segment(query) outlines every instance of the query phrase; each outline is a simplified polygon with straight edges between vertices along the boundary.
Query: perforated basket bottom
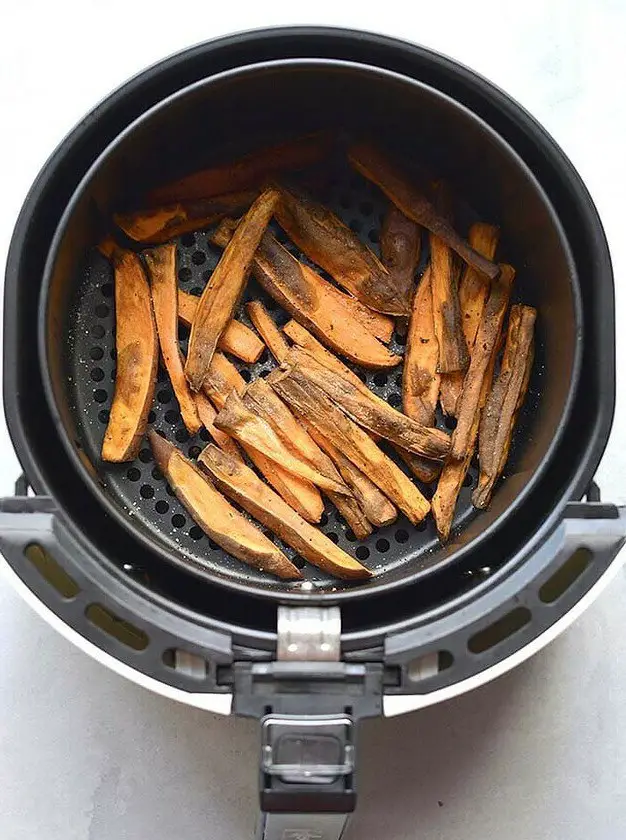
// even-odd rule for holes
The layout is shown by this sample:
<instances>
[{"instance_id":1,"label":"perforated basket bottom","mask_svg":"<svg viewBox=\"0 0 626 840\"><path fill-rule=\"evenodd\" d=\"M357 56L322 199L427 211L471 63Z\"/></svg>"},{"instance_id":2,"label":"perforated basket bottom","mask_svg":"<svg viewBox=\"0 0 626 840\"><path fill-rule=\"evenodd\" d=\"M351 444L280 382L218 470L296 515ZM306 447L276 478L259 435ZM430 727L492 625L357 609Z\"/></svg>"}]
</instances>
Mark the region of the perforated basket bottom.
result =
<instances>
[{"instance_id":1,"label":"perforated basket bottom","mask_svg":"<svg viewBox=\"0 0 626 840\"><path fill-rule=\"evenodd\" d=\"M103 464L99 454L114 392L115 364L114 288L111 266L96 250L90 256L77 290L69 340L69 389L84 452L97 467L105 491L141 527L149 531L187 563L190 570L201 574L205 571L223 578L273 589L319 588L330 591L347 586L307 563L276 538L276 542L304 573L303 583L280 582L244 565L223 552L194 522L176 498L154 462L147 442L134 462L120 465ZM402 514L394 524L377 530L366 540L358 541L333 506L327 503L320 525L323 532L349 554L357 558L378 576L407 564L431 566L439 545L432 516L415 528ZM378 253L378 233L387 205L376 190L361 177L347 171L336 178L323 200L371 247ZM149 422L193 459L210 439L206 430L191 438L184 427L166 372L161 366ZM207 241L207 231L184 235L177 241L178 279L181 288L199 296L217 263L221 252ZM372 390L395 407L401 406L401 366L388 372L356 370ZM462 527L475 513L469 497L477 479L477 464L473 461L460 494L455 519L455 528ZM261 298L280 326L290 318L251 280L236 317L250 325L244 307L246 300ZM246 380L266 375L275 365L267 350L256 364L248 365L232 359ZM390 345L395 354L404 352L404 337L395 332ZM274 233L303 261L308 262L274 225ZM188 329L180 327L181 346L186 350ZM417 482L428 499L434 490ZM425 239L420 274L423 269L428 251ZM437 415L437 426L447 428L442 415Z\"/></svg>"}]
</instances>

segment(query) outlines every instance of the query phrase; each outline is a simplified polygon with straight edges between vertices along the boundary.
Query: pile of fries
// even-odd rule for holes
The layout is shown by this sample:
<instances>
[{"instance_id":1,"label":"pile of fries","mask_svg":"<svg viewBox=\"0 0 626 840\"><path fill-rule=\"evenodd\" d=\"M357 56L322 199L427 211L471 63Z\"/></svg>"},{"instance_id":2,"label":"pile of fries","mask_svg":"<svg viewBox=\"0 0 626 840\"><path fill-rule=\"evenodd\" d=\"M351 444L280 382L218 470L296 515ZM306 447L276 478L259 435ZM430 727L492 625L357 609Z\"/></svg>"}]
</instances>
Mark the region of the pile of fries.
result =
<instances>
[{"instance_id":1,"label":"pile of fries","mask_svg":"<svg viewBox=\"0 0 626 840\"><path fill-rule=\"evenodd\" d=\"M317 134L265 149L230 164L197 172L148 195L149 210L114 217L118 228L138 246L124 249L111 237L100 246L114 266L117 364L115 393L102 448L102 459L113 463L134 460L146 432L157 463L181 503L210 538L242 562L286 580L300 579L303 573L231 500L308 562L341 579L366 579L373 573L315 528L324 510L323 494L333 503L358 540L395 521L399 510L416 526L432 511L441 541L449 539L457 499L473 457L478 452L481 473L471 501L478 508L486 507L506 463L517 417L527 391L533 360L535 309L522 304L509 305L515 272L511 266L494 262L500 231L488 223L472 224L466 240L453 228L448 190L438 184L431 199L379 150L361 142L348 148L348 162L390 200L380 235L380 258L330 210L300 190L277 179L286 171L299 172L326 159L333 139ZM204 426L213 439L194 462L148 425L160 353L187 429L193 436ZM224 250L199 299L178 289L175 236L211 226L209 241ZM402 367L402 412L375 395L341 358L367 370ZM281 330L260 299L248 302L246 309L254 330L234 317L250 275L292 317ZM252 364L266 347L278 364L268 377L246 383L226 353ZM299 261L267 229L273 218L308 261ZM397 323L407 330L404 359L388 346ZM437 403L457 423L451 435L435 426ZM178 336L179 322L190 327L187 355L184 359ZM430 257L420 280L416 272L426 242ZM437 482L430 502L419 486ZM386 440L400 458L390 457L379 444Z\"/></svg>"}]
</instances>

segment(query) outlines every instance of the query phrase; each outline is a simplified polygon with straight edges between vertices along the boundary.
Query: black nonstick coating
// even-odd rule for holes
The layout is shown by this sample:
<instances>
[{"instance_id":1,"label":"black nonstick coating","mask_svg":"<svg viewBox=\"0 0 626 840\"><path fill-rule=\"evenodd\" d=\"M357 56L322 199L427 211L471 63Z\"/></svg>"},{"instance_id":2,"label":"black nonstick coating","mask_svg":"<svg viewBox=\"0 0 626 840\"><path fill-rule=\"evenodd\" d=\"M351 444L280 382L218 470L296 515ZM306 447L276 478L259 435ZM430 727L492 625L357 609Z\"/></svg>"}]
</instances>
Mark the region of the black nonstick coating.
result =
<instances>
[{"instance_id":1,"label":"black nonstick coating","mask_svg":"<svg viewBox=\"0 0 626 840\"><path fill-rule=\"evenodd\" d=\"M107 160L109 176L102 165L59 228L56 251L49 261L51 283L43 300L47 332L43 342L48 359L53 403L67 431L67 445L92 474L96 491L124 517L124 524L186 570L227 585L278 594L302 589L336 593L347 586L304 563L305 584L278 582L230 558L205 536L177 501L152 462L150 450L144 445L136 462L123 465L102 464L99 452L113 394L114 366L114 323L112 273L108 263L92 246L101 231L95 224L105 206L112 208L131 200L135 189L153 178L160 158L175 170L182 163L173 156L167 131L155 135L157 149L142 167L132 168L145 136L140 131ZM401 516L394 525L376 531L368 540L357 542L330 505L325 512L321 530L375 572L375 581L351 587L355 595L380 583L409 581L454 558L455 550L503 517L545 459L567 408L568 395L576 374L576 281L560 231L546 201L524 171L518 185L490 184L493 195L486 194L484 177L498 177L502 163L485 157L483 179L469 169L481 159L477 147L457 165L452 154L430 136L436 128L421 125L421 141L429 167L450 180L462 198L457 224L463 231L474 218L502 223L503 237L499 258L511 261L518 270L514 298L538 307L537 354L529 395L521 416L505 480L499 489L490 512L476 516L469 501L476 478L476 463L472 464L458 503L455 524L457 535L446 549L440 548L431 518L416 528ZM323 199L376 251L381 218L388 204L377 190L345 166L333 167L334 179ZM219 250L207 243L206 231L182 236L177 245L180 287L199 294L219 257ZM163 369L160 373L150 421L193 458L207 439L201 434L189 440ZM366 372L368 386L395 406L400 405L400 368L390 372ZM246 366L251 378L267 372L274 364L265 355L257 365ZM560 322L560 341L547 347L551 333L544 328L548 319ZM246 298L260 296L270 307L273 303L250 283ZM395 333L391 347L401 353L402 336ZM370 108L370 116L381 116L382 100ZM276 308L273 313L282 324L288 317ZM441 122L438 131L446 128L442 113L432 112ZM347 87L355 78L339 74ZM444 132L444 136L453 147L457 141ZM193 114L193 93L186 119ZM313 84L314 70L304 84ZM545 280L549 277L553 286L546 290ZM331 123L338 119L331 106ZM398 151L407 157L407 147Z\"/></svg>"}]
</instances>

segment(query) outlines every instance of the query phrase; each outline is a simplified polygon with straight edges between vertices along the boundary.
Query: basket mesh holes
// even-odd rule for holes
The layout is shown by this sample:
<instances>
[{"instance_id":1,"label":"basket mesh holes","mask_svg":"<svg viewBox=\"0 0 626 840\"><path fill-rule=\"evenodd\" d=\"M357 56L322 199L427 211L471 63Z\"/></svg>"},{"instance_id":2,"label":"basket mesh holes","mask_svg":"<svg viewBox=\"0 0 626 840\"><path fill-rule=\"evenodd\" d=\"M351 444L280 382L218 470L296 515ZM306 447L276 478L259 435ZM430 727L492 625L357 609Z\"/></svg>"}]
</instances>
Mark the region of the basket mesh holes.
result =
<instances>
[{"instance_id":1,"label":"basket mesh holes","mask_svg":"<svg viewBox=\"0 0 626 840\"><path fill-rule=\"evenodd\" d=\"M186 283L190 281L192 277L192 273L190 268L183 266L178 271L178 278L181 283Z\"/></svg>"},{"instance_id":2,"label":"basket mesh holes","mask_svg":"<svg viewBox=\"0 0 626 840\"><path fill-rule=\"evenodd\" d=\"M141 476L141 473L139 469L135 467L130 467L127 471L126 475L129 480L135 482L139 480Z\"/></svg>"},{"instance_id":3,"label":"basket mesh holes","mask_svg":"<svg viewBox=\"0 0 626 840\"><path fill-rule=\"evenodd\" d=\"M388 551L390 547L390 544L388 540L384 538L376 540L376 550L381 553L384 553Z\"/></svg>"},{"instance_id":4,"label":"basket mesh holes","mask_svg":"<svg viewBox=\"0 0 626 840\"><path fill-rule=\"evenodd\" d=\"M172 399L173 395L169 389L164 388L157 391L157 399L161 404L165 404L169 403Z\"/></svg>"},{"instance_id":5,"label":"basket mesh holes","mask_svg":"<svg viewBox=\"0 0 626 840\"><path fill-rule=\"evenodd\" d=\"M399 407L402 401L400 394L396 392L391 392L388 397L387 400L390 405L395 408Z\"/></svg>"},{"instance_id":6,"label":"basket mesh holes","mask_svg":"<svg viewBox=\"0 0 626 840\"><path fill-rule=\"evenodd\" d=\"M394 534L394 539L395 537L396 542L402 544L407 542L409 538L408 532L404 529L397 529Z\"/></svg>"},{"instance_id":7,"label":"basket mesh holes","mask_svg":"<svg viewBox=\"0 0 626 840\"><path fill-rule=\"evenodd\" d=\"M169 409L165 412L164 417L165 421L170 424L175 424L179 422L181 418L179 412L173 409Z\"/></svg>"},{"instance_id":8,"label":"basket mesh holes","mask_svg":"<svg viewBox=\"0 0 626 840\"><path fill-rule=\"evenodd\" d=\"M109 411L106 409L101 409L98 413L98 418L101 423L106 424L108 423L109 417Z\"/></svg>"},{"instance_id":9,"label":"basket mesh holes","mask_svg":"<svg viewBox=\"0 0 626 840\"><path fill-rule=\"evenodd\" d=\"M103 403L107 401L108 395L106 390L100 388L94 390L93 395L94 400L98 403Z\"/></svg>"},{"instance_id":10,"label":"basket mesh holes","mask_svg":"<svg viewBox=\"0 0 626 840\"><path fill-rule=\"evenodd\" d=\"M100 324L96 324L91 327L91 335L95 338L100 339L104 337L105 333L105 328Z\"/></svg>"},{"instance_id":11,"label":"basket mesh holes","mask_svg":"<svg viewBox=\"0 0 626 840\"><path fill-rule=\"evenodd\" d=\"M370 549L363 545L357 548L355 553L357 558L361 561L364 561L368 559L370 555Z\"/></svg>"},{"instance_id":12,"label":"basket mesh holes","mask_svg":"<svg viewBox=\"0 0 626 840\"><path fill-rule=\"evenodd\" d=\"M152 453L149 449L145 448L140 450L139 455L139 460L143 463L150 463L153 459Z\"/></svg>"},{"instance_id":13,"label":"basket mesh holes","mask_svg":"<svg viewBox=\"0 0 626 840\"><path fill-rule=\"evenodd\" d=\"M104 350L100 347L93 347L90 351L90 358L95 361L98 361L102 359L104 355Z\"/></svg>"},{"instance_id":14,"label":"basket mesh holes","mask_svg":"<svg viewBox=\"0 0 626 840\"><path fill-rule=\"evenodd\" d=\"M105 298L109 298L113 297L114 288L112 283L106 283L101 286L101 293Z\"/></svg>"},{"instance_id":15,"label":"basket mesh holes","mask_svg":"<svg viewBox=\"0 0 626 840\"><path fill-rule=\"evenodd\" d=\"M351 529L347 528L345 532L345 537L349 542L353 542L356 541L356 537L354 533Z\"/></svg>"},{"instance_id":16,"label":"basket mesh holes","mask_svg":"<svg viewBox=\"0 0 626 840\"><path fill-rule=\"evenodd\" d=\"M193 263L198 266L204 264L206 261L206 254L203 252L198 250L193 253L191 258Z\"/></svg>"},{"instance_id":17,"label":"basket mesh holes","mask_svg":"<svg viewBox=\"0 0 626 840\"><path fill-rule=\"evenodd\" d=\"M171 522L173 527L178 529L184 527L186 523L186 518L181 514L177 513L172 516Z\"/></svg>"},{"instance_id":18,"label":"basket mesh holes","mask_svg":"<svg viewBox=\"0 0 626 840\"><path fill-rule=\"evenodd\" d=\"M160 514L166 514L169 510L169 505L167 501L163 500L158 500L155 504L155 511Z\"/></svg>"},{"instance_id":19,"label":"basket mesh holes","mask_svg":"<svg viewBox=\"0 0 626 840\"><path fill-rule=\"evenodd\" d=\"M189 248L195 246L196 240L195 233L192 232L184 234L180 237L180 241L183 246Z\"/></svg>"},{"instance_id":20,"label":"basket mesh holes","mask_svg":"<svg viewBox=\"0 0 626 840\"><path fill-rule=\"evenodd\" d=\"M339 539L337 534L335 532L331 531L332 532L327 532L326 535L330 541L331 540L333 543L337 544Z\"/></svg>"},{"instance_id":21,"label":"basket mesh holes","mask_svg":"<svg viewBox=\"0 0 626 840\"><path fill-rule=\"evenodd\" d=\"M377 373L373 376L373 380L374 384L380 387L384 387L387 383L388 378L386 373L381 371Z\"/></svg>"},{"instance_id":22,"label":"basket mesh holes","mask_svg":"<svg viewBox=\"0 0 626 840\"><path fill-rule=\"evenodd\" d=\"M204 533L199 526L194 525L190 528L189 533L190 538L195 541L199 541L204 537Z\"/></svg>"},{"instance_id":23,"label":"basket mesh holes","mask_svg":"<svg viewBox=\"0 0 626 840\"><path fill-rule=\"evenodd\" d=\"M457 419L451 416L446 416L444 419L444 424L447 429L451 431L455 431L457 424Z\"/></svg>"},{"instance_id":24,"label":"basket mesh holes","mask_svg":"<svg viewBox=\"0 0 626 840\"><path fill-rule=\"evenodd\" d=\"M154 488L149 484L143 484L140 488L140 496L144 499L150 499L154 497Z\"/></svg>"}]
</instances>

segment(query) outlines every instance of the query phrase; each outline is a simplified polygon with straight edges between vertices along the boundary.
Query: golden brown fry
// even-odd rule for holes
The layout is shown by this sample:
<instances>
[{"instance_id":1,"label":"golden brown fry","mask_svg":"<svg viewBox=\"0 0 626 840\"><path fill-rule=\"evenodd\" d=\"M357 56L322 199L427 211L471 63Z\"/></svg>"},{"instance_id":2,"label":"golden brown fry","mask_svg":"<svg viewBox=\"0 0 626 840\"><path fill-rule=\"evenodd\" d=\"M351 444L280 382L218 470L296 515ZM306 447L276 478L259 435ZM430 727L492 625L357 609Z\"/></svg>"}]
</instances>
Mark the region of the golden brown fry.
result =
<instances>
[{"instance_id":1,"label":"golden brown fry","mask_svg":"<svg viewBox=\"0 0 626 840\"><path fill-rule=\"evenodd\" d=\"M269 423L285 445L295 456L305 459L310 465L321 473L341 483L342 479L333 463L314 441L305 428L294 416L286 405L264 379L257 379L249 385L244 396L244 404ZM371 533L372 529L355 499L350 496L326 491L327 496L346 520L358 539L364 539Z\"/></svg>"},{"instance_id":2,"label":"golden brown fry","mask_svg":"<svg viewBox=\"0 0 626 840\"><path fill-rule=\"evenodd\" d=\"M117 251L114 256L117 367L113 402L102 446L102 457L104 461L119 462L133 460L137 455L146 427L155 387L158 359L158 341L149 288L143 269L137 255L131 252Z\"/></svg>"},{"instance_id":3,"label":"golden brown fry","mask_svg":"<svg viewBox=\"0 0 626 840\"><path fill-rule=\"evenodd\" d=\"M149 196L149 205L162 204L199 199L205 199L243 190L258 189L271 177L281 172L303 169L322 160L328 156L334 143L334 137L328 132L317 132L258 150L239 159L193 173L178 180L153 190Z\"/></svg>"},{"instance_id":4,"label":"golden brown fry","mask_svg":"<svg viewBox=\"0 0 626 840\"><path fill-rule=\"evenodd\" d=\"M302 579L302 574L272 542L261 531L234 508L229 503L214 487L209 479L175 447L151 429L148 434L156 464L166 477L177 497L195 521L216 543L233 556L253 567L287 580ZM233 458L232 463L238 463Z\"/></svg>"},{"instance_id":5,"label":"golden brown fry","mask_svg":"<svg viewBox=\"0 0 626 840\"><path fill-rule=\"evenodd\" d=\"M440 239L431 233L430 237L431 253L431 278L434 326L439 348L438 371L442 373L465 370L469 362L469 355L461 325L461 316L458 295L458 272L453 259L453 251Z\"/></svg>"},{"instance_id":6,"label":"golden brown fry","mask_svg":"<svg viewBox=\"0 0 626 840\"><path fill-rule=\"evenodd\" d=\"M306 351L293 347L287 360L289 370L297 367L301 375L323 391L346 414L361 426L403 448L430 458L442 460L448 452L450 445L450 437L440 429L426 427L395 409L372 392L360 380L358 385L350 378L342 375L337 371L331 376L328 368Z\"/></svg>"},{"instance_id":7,"label":"golden brown fry","mask_svg":"<svg viewBox=\"0 0 626 840\"><path fill-rule=\"evenodd\" d=\"M355 373L331 353L304 328L293 320L287 323L283 329L290 339L299 347L306 350L317 359L322 365L348 379L358 388L363 388L363 384ZM432 483L439 473L442 466L438 463L397 446L394 446L397 452L418 479L426 483ZM423 425L434 425L434 408L431 415L423 414L429 421ZM432 326L432 315L429 307L428 311ZM372 436L375 440L379 437L372 432ZM435 392L434 396L435 404L437 397ZM436 353L434 363L436 367ZM405 371L407 363L405 359ZM438 374L434 375L438 380ZM419 421L418 417L413 417Z\"/></svg>"},{"instance_id":8,"label":"golden brown fry","mask_svg":"<svg viewBox=\"0 0 626 840\"><path fill-rule=\"evenodd\" d=\"M439 355L438 341L435 333L433 315L431 266L428 266L418 286L413 298L412 309L407 332L407 340L403 372L402 387L403 409L406 414L417 422L427 426L433 426L435 422L435 411L439 394L441 375L437 372ZM440 471L440 465L422 456L402 450L397 451L416 477L427 484L433 482Z\"/></svg>"},{"instance_id":9,"label":"golden brown fry","mask_svg":"<svg viewBox=\"0 0 626 840\"><path fill-rule=\"evenodd\" d=\"M244 403L268 422L283 442L297 457L301 457L321 473L341 482L342 478L335 468L332 462L317 445L304 427L293 415L290 410L264 379L259 379L249 385L244 398ZM326 491L326 495L335 506L351 528L358 539L364 539L371 533L372 529L366 517L353 496L339 494L332 491Z\"/></svg>"},{"instance_id":10,"label":"golden brown fry","mask_svg":"<svg viewBox=\"0 0 626 840\"><path fill-rule=\"evenodd\" d=\"M230 436L215 427L214 422L217 412L213 405L204 393L198 392L194 396L198 414L203 425L209 433L217 445L223 450L229 453L232 457L241 459L241 453L237 444Z\"/></svg>"},{"instance_id":11,"label":"golden brown fry","mask_svg":"<svg viewBox=\"0 0 626 840\"><path fill-rule=\"evenodd\" d=\"M289 347L281 332L275 323L273 319L263 304L259 299L246 304L246 310L248 315L254 326L267 346L270 352L280 364L289 351Z\"/></svg>"},{"instance_id":12,"label":"golden brown fry","mask_svg":"<svg viewBox=\"0 0 626 840\"><path fill-rule=\"evenodd\" d=\"M281 245L270 234L266 234L257 252L254 267L254 276L267 292L297 320L302 323L335 350L358 364L371 368L392 367L399 363L400 357L394 355L375 337L376 333L386 335L388 341L393 329L393 322L388 318L370 310L354 298L344 294L307 266L300 263ZM211 236L211 241L222 247L228 240L231 224L225 220Z\"/></svg>"},{"instance_id":13,"label":"golden brown fry","mask_svg":"<svg viewBox=\"0 0 626 840\"><path fill-rule=\"evenodd\" d=\"M282 188L276 211L276 218L290 238L310 259L329 273L338 284L363 303L376 311L393 315L408 315L408 301L406 295L399 296L395 279L372 251L331 210L302 194Z\"/></svg>"},{"instance_id":14,"label":"golden brown fry","mask_svg":"<svg viewBox=\"0 0 626 840\"><path fill-rule=\"evenodd\" d=\"M489 297L485 305L476 338L476 342L457 407L457 425L452 436L451 457L455 460L464 460L471 446L472 430L481 407L481 397L486 387L485 383L488 377L493 371L494 360L515 274L514 268L502 264L500 278L493 283Z\"/></svg>"},{"instance_id":15,"label":"golden brown fry","mask_svg":"<svg viewBox=\"0 0 626 840\"><path fill-rule=\"evenodd\" d=\"M226 432L232 437L260 452L283 468L311 482L324 490L328 490L348 495L349 491L342 481L321 473L299 457L295 456L285 445L268 422L249 409L233 389L215 420L216 427Z\"/></svg>"},{"instance_id":16,"label":"golden brown fry","mask_svg":"<svg viewBox=\"0 0 626 840\"><path fill-rule=\"evenodd\" d=\"M184 362L178 341L177 283L176 276L176 245L168 244L143 253L150 277L152 301L162 358L181 412L182 419L189 433L194 434L198 432L202 424L198 415L196 405L185 378L183 366Z\"/></svg>"},{"instance_id":17,"label":"golden brown fry","mask_svg":"<svg viewBox=\"0 0 626 840\"><path fill-rule=\"evenodd\" d=\"M398 208L408 217L434 234L453 250L467 263L492 280L499 275L499 267L475 251L452 227L444 215L440 214L425 196L412 186L400 168L378 150L369 144L361 143L351 147L349 151L350 162L360 173L377 185Z\"/></svg>"},{"instance_id":18,"label":"golden brown fry","mask_svg":"<svg viewBox=\"0 0 626 840\"><path fill-rule=\"evenodd\" d=\"M264 348L263 344L252 330L240 321L233 319L228 324L218 342L218 348L235 356L245 362L252 364L259 360ZM178 289L178 316L180 321L187 326L191 326L197 308L199 297Z\"/></svg>"},{"instance_id":19,"label":"golden brown fry","mask_svg":"<svg viewBox=\"0 0 626 840\"><path fill-rule=\"evenodd\" d=\"M391 203L382 226L380 237L380 244L382 260L391 275L398 300L403 302L403 315L410 312L414 286L415 274L420 257L421 247L421 227L406 216Z\"/></svg>"},{"instance_id":20,"label":"golden brown fry","mask_svg":"<svg viewBox=\"0 0 626 840\"><path fill-rule=\"evenodd\" d=\"M303 557L324 571L343 579L365 579L371 576L371 572L333 543L321 532L307 523L267 486L244 464L230 458L214 446L210 445L204 449L199 458L201 465L209 472L219 488L264 525L269 528Z\"/></svg>"},{"instance_id":21,"label":"golden brown fry","mask_svg":"<svg viewBox=\"0 0 626 840\"><path fill-rule=\"evenodd\" d=\"M518 414L527 392L533 359L533 338L536 310L530 306L514 305L511 310L505 348L500 373L487 399L481 420L479 445L480 463L480 474L479 483L472 497L473 504L480 509L488 505L495 485L505 467Z\"/></svg>"},{"instance_id":22,"label":"golden brown fry","mask_svg":"<svg viewBox=\"0 0 626 840\"><path fill-rule=\"evenodd\" d=\"M270 375L272 387L286 400L296 413L308 420L321 434L343 453L382 490L384 494L402 510L413 524L419 523L428 513L430 504L397 465L383 453L366 433L343 413L322 391L301 375L296 367L289 371L276 371Z\"/></svg>"},{"instance_id":23,"label":"golden brown fry","mask_svg":"<svg viewBox=\"0 0 626 840\"><path fill-rule=\"evenodd\" d=\"M302 421L305 425L311 436L332 460L346 483L359 503L368 520L376 527L383 527L395 521L397 517L397 511L395 507L369 478L308 421Z\"/></svg>"},{"instance_id":24,"label":"golden brown fry","mask_svg":"<svg viewBox=\"0 0 626 840\"><path fill-rule=\"evenodd\" d=\"M116 241L110 235L107 236L98 243L97 248L104 257L108 259L112 259L116 251L120 250Z\"/></svg>"},{"instance_id":25,"label":"golden brown fry","mask_svg":"<svg viewBox=\"0 0 626 840\"><path fill-rule=\"evenodd\" d=\"M438 534L442 542L446 542L449 537L458 497L473 455L477 436L480 413L478 412L472 424L468 445L468 452L465 457L460 460L449 459L443 466L436 490L431 501L431 507Z\"/></svg>"},{"instance_id":26,"label":"golden brown fry","mask_svg":"<svg viewBox=\"0 0 626 840\"><path fill-rule=\"evenodd\" d=\"M439 351L437 337L435 333L433 316L431 268L429 267L422 278L415 294L408 331L402 385L403 409L407 415L423 425L433 425L439 390L440 376L437 371Z\"/></svg>"},{"instance_id":27,"label":"golden brown fry","mask_svg":"<svg viewBox=\"0 0 626 840\"><path fill-rule=\"evenodd\" d=\"M486 278L470 266L465 265L459 285L459 301L463 331L470 356L473 348L485 301L489 293L490 283ZM470 227L468 240L471 246L490 260L494 258L499 238L499 228L485 223L475 223ZM463 385L464 373L457 371L442 376L440 386L442 407L445 413L451 416L456 416L456 408Z\"/></svg>"},{"instance_id":28,"label":"golden brown fry","mask_svg":"<svg viewBox=\"0 0 626 840\"><path fill-rule=\"evenodd\" d=\"M246 283L255 252L273 213L278 194L272 189L265 191L253 204L239 225L210 278L201 296L191 328L185 373L192 390L198 391L201 387L220 338L231 320Z\"/></svg>"},{"instance_id":29,"label":"golden brown fry","mask_svg":"<svg viewBox=\"0 0 626 840\"><path fill-rule=\"evenodd\" d=\"M214 198L183 203L169 204L160 208L143 210L127 214L114 214L114 221L123 232L134 240L145 244L158 245L186 233L202 229L216 222L225 216L235 214L249 207L257 196L256 192L248 191L218 196Z\"/></svg>"},{"instance_id":30,"label":"golden brown fry","mask_svg":"<svg viewBox=\"0 0 626 840\"><path fill-rule=\"evenodd\" d=\"M324 505L322 498L316 486L280 467L273 461L251 447L243 445L246 454L257 468L288 504L309 522L319 522L323 513ZM211 399L218 409L222 409L230 392L234 389L240 396L245 392L246 384L234 365L222 354L218 352L214 354L204 386L204 391Z\"/></svg>"}]
</instances>

